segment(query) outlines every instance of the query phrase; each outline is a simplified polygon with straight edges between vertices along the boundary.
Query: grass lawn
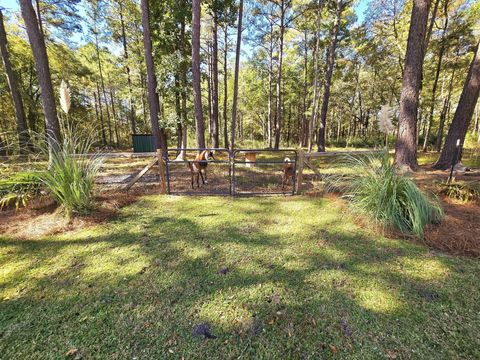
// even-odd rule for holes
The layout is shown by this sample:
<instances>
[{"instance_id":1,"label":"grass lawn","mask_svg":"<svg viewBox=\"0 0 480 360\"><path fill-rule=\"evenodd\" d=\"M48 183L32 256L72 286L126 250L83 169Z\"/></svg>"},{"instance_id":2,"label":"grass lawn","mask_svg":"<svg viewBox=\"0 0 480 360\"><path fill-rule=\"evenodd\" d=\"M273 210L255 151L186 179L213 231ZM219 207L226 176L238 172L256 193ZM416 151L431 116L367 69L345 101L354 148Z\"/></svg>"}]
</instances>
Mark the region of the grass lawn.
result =
<instances>
[{"instance_id":1,"label":"grass lawn","mask_svg":"<svg viewBox=\"0 0 480 360\"><path fill-rule=\"evenodd\" d=\"M303 197L243 198L157 196L152 194L123 209L115 220L90 228L40 239L19 240L0 236L0 359L79 358L177 359L252 358L309 358L398 359L402 358L469 359L480 358L480 262L474 259L446 256L404 240L389 240L359 226L344 213L341 206L331 200ZM192 336L193 326L208 322L216 340Z\"/></svg>"}]
</instances>

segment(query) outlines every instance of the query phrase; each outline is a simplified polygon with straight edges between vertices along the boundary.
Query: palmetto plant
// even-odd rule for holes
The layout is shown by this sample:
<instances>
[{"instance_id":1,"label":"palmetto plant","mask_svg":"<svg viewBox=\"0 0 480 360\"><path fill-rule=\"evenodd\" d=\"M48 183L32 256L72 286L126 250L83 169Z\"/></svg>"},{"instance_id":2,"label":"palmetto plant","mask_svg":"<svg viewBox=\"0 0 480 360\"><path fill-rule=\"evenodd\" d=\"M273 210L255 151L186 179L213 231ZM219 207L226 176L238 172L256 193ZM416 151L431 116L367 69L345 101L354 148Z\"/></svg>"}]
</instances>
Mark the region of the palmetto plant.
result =
<instances>
[{"instance_id":1,"label":"palmetto plant","mask_svg":"<svg viewBox=\"0 0 480 360\"><path fill-rule=\"evenodd\" d=\"M336 175L331 175L326 178L327 190L342 189L343 197L347 199L354 208L366 213L385 226L393 226L405 233L412 233L422 238L424 229L427 224L440 221L443 216L443 211L439 202L433 195L429 197L419 189L413 179L399 173L386 152L383 156L379 157L372 154L359 158L349 156L344 159L343 165L354 169L351 173L342 176Z\"/></svg>"}]
</instances>

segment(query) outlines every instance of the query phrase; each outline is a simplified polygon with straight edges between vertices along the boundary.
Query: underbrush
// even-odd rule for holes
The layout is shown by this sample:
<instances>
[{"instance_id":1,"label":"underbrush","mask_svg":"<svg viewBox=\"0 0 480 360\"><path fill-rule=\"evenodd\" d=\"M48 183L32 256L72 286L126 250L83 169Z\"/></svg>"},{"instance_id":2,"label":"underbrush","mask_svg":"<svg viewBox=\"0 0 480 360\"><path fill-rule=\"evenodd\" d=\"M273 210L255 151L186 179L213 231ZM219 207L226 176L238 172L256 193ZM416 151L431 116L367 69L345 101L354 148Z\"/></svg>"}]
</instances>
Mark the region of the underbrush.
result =
<instances>
[{"instance_id":1,"label":"underbrush","mask_svg":"<svg viewBox=\"0 0 480 360\"><path fill-rule=\"evenodd\" d=\"M58 143L51 154L49 168L39 176L40 181L45 185L51 195L62 207L67 217L69 217L74 213L84 214L89 212L93 206L93 194L94 178L98 173L103 160L101 156L95 155L91 157L81 156L77 154L88 154L92 147L92 138L75 136L71 131L67 131L61 143Z\"/></svg>"},{"instance_id":2,"label":"underbrush","mask_svg":"<svg viewBox=\"0 0 480 360\"><path fill-rule=\"evenodd\" d=\"M17 209L21 206L26 206L29 200L40 193L42 186L41 182L39 178L39 173L26 171L22 172L18 172L6 179L0 180L0 209L9 206L13 206Z\"/></svg>"},{"instance_id":3,"label":"underbrush","mask_svg":"<svg viewBox=\"0 0 480 360\"><path fill-rule=\"evenodd\" d=\"M398 172L386 153L380 158L372 154L359 158L348 156L342 162L342 166L352 169L352 173L330 175L326 177L326 187L328 191L342 192L344 198L348 200L353 208L367 214L384 226L392 226L405 233L412 233L423 239L423 232L426 225L438 222L443 218L443 211L439 202L434 196L428 196L419 189L413 179Z\"/></svg>"},{"instance_id":4,"label":"underbrush","mask_svg":"<svg viewBox=\"0 0 480 360\"><path fill-rule=\"evenodd\" d=\"M476 184L471 182L460 181L456 181L449 184L443 183L437 183L436 185L440 193L452 199L459 201L463 203L472 202L480 202L480 184Z\"/></svg>"},{"instance_id":5,"label":"underbrush","mask_svg":"<svg viewBox=\"0 0 480 360\"><path fill-rule=\"evenodd\" d=\"M5 179L0 179L0 208L14 205L17 209L21 206L26 206L29 200L39 195L42 190L54 199L61 207L66 217L70 218L73 213L84 214L88 213L93 207L93 196L94 178L99 172L103 159L100 155L82 156L78 154L88 154L92 148L92 137L74 135L72 130L67 128L64 132L63 139L56 143L50 154L48 166L43 162L41 170L37 169L30 163L24 163L22 169L18 169ZM36 152L48 157L49 149L42 145Z\"/></svg>"}]
</instances>

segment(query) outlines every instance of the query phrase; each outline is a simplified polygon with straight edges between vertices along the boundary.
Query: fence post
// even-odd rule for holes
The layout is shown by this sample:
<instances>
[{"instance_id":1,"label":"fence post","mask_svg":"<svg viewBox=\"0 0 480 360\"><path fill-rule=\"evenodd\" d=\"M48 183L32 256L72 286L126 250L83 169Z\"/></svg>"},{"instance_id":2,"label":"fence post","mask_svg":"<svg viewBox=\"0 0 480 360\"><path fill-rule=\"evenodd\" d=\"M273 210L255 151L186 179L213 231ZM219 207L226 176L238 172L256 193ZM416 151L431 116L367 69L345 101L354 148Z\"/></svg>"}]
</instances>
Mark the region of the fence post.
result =
<instances>
[{"instance_id":1,"label":"fence post","mask_svg":"<svg viewBox=\"0 0 480 360\"><path fill-rule=\"evenodd\" d=\"M301 148L298 153L298 165L297 184L297 193L298 195L301 191L301 188L303 179L304 159L305 155L304 154L304 150Z\"/></svg>"},{"instance_id":2,"label":"fence post","mask_svg":"<svg viewBox=\"0 0 480 360\"><path fill-rule=\"evenodd\" d=\"M157 156L159 167L160 191L162 195L166 193L166 184L164 167L163 158L163 152L161 149L157 149Z\"/></svg>"}]
</instances>

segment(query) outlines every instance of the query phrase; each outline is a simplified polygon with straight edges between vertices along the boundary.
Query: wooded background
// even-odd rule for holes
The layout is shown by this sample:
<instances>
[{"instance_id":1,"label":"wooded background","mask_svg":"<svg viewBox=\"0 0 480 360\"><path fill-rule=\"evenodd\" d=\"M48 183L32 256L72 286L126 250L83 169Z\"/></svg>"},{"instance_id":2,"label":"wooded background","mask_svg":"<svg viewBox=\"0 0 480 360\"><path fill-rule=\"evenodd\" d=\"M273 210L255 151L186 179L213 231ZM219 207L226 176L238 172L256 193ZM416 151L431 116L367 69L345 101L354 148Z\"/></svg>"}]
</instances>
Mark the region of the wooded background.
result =
<instances>
[{"instance_id":1,"label":"wooded background","mask_svg":"<svg viewBox=\"0 0 480 360\"><path fill-rule=\"evenodd\" d=\"M385 135L379 130L378 117L381 107L388 104L395 129L389 136L390 144L396 143L396 163L416 169L416 149L440 151L446 143L437 166L445 168L451 160L457 137L465 147L480 141L478 94L480 86L480 62L478 53L480 5L471 0L375 0L367 1L339 0L238 0L167 0L163 1L131 0L20 0L3 2L0 32L0 44L4 66L0 70L0 152L11 154L26 151L38 134L61 137L61 128L68 124L79 132L86 130L95 134L98 147L131 148L131 134L154 133L157 147L300 147L324 152L327 147L379 147L385 145ZM69 115L60 110L58 98L61 80L68 82L72 99Z\"/></svg>"}]
</instances>

